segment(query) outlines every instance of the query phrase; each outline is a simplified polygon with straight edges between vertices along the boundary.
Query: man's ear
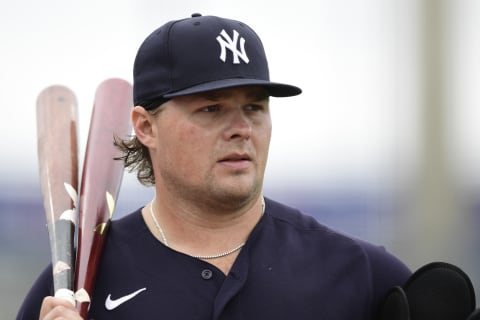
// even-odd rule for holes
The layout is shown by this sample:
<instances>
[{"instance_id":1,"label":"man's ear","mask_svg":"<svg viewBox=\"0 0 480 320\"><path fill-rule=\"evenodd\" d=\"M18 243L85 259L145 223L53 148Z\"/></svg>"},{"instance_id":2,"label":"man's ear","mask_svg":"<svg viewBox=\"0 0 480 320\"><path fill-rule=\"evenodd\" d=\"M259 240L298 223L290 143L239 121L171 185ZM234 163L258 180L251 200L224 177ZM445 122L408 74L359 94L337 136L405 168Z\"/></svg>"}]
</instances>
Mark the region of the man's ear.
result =
<instances>
[{"instance_id":1,"label":"man's ear","mask_svg":"<svg viewBox=\"0 0 480 320\"><path fill-rule=\"evenodd\" d=\"M154 122L154 116L152 115L141 106L135 106L132 111L131 116L133 129L138 140L144 145L149 148L154 146L154 140L156 136L156 128Z\"/></svg>"}]
</instances>

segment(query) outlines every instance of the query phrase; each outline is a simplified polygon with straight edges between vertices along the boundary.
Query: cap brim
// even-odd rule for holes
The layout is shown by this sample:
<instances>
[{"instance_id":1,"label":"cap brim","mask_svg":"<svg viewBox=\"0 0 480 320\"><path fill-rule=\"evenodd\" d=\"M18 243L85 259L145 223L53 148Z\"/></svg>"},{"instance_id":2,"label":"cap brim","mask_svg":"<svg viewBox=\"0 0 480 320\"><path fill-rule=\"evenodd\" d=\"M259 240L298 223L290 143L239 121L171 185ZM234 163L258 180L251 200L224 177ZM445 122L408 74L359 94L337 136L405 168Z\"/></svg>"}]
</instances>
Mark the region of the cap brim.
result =
<instances>
[{"instance_id":1,"label":"cap brim","mask_svg":"<svg viewBox=\"0 0 480 320\"><path fill-rule=\"evenodd\" d=\"M168 98L205 92L221 89L243 86L249 86L253 85L257 86L261 86L267 89L270 96L279 97L286 97L298 95L303 91L300 88L290 85L255 79L233 78L235 79L228 79L218 80L197 85L177 91L169 93L163 95L163 97Z\"/></svg>"}]
</instances>

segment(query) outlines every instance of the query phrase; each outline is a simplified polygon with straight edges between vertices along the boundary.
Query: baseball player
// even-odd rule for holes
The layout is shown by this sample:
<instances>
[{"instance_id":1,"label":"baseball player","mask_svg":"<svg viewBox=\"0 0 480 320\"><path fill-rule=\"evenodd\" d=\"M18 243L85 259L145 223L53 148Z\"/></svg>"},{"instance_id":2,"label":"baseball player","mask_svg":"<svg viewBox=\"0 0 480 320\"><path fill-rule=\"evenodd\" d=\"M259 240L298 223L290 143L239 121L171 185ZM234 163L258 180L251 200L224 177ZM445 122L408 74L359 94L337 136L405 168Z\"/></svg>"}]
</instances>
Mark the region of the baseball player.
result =
<instances>
[{"instance_id":1,"label":"baseball player","mask_svg":"<svg viewBox=\"0 0 480 320\"><path fill-rule=\"evenodd\" d=\"M366 320L375 319L380 304L391 287L403 284L411 272L405 265L382 247L336 232L309 216L267 197L262 190L271 134L270 97L289 97L302 93L297 86L270 81L267 61L262 43L257 34L245 23L219 17L194 14L188 18L169 22L152 32L140 46L134 64L134 105L131 118L135 134L131 140L116 140L116 144L123 152L125 167L136 172L140 183L155 187L155 197L149 203L128 215L112 222L97 276L88 319L278 319ZM67 302L52 296L52 275L49 266L40 276L23 302L17 319L80 319L77 310Z\"/></svg>"}]
</instances>

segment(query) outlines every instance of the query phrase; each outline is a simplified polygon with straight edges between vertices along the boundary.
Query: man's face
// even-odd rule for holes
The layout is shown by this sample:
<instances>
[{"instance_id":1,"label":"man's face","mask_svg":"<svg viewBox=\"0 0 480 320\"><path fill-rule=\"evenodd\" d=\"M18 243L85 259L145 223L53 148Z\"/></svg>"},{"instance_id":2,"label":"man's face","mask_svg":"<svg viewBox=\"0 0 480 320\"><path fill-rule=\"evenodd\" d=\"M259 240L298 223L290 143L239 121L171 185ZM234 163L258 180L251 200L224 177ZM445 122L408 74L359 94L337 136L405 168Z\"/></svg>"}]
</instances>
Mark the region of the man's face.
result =
<instances>
[{"instance_id":1,"label":"man's face","mask_svg":"<svg viewBox=\"0 0 480 320\"><path fill-rule=\"evenodd\" d=\"M174 196L196 201L211 202L216 204L221 203L226 206L238 207L255 198L261 193L271 134L271 121L267 92L262 87L237 87L175 98L165 103L154 121L154 126L157 131L154 149L151 152L157 185L170 192Z\"/></svg>"}]
</instances>

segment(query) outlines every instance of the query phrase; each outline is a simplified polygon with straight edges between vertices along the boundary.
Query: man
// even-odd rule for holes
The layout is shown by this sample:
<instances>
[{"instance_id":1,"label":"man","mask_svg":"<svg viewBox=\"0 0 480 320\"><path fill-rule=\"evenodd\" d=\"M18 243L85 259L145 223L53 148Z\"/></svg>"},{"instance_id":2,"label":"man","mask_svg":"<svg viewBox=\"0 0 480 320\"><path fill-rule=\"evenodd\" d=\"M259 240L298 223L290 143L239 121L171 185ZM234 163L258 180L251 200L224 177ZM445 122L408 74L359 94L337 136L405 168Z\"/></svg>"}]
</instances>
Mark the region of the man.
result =
<instances>
[{"instance_id":1,"label":"man","mask_svg":"<svg viewBox=\"0 0 480 320\"><path fill-rule=\"evenodd\" d=\"M115 142L124 152L125 167L136 171L141 183L155 186L156 196L148 205L112 223L102 259L90 308L89 319L356 319L374 319L379 305L391 286L402 285L411 272L401 262L380 247L337 233L320 224L314 219L284 205L263 197L262 187L271 133L269 97L286 97L300 94L301 90L295 86L270 82L267 62L261 41L252 29L238 21L196 14L190 18L169 22L153 32L140 47L134 65L134 106L132 120L135 135L132 140ZM47 268L29 293L19 313L19 319L44 319L54 319L63 315L65 319L79 319L75 309L67 303L52 297L43 298L52 294L51 270Z\"/></svg>"}]
</instances>

